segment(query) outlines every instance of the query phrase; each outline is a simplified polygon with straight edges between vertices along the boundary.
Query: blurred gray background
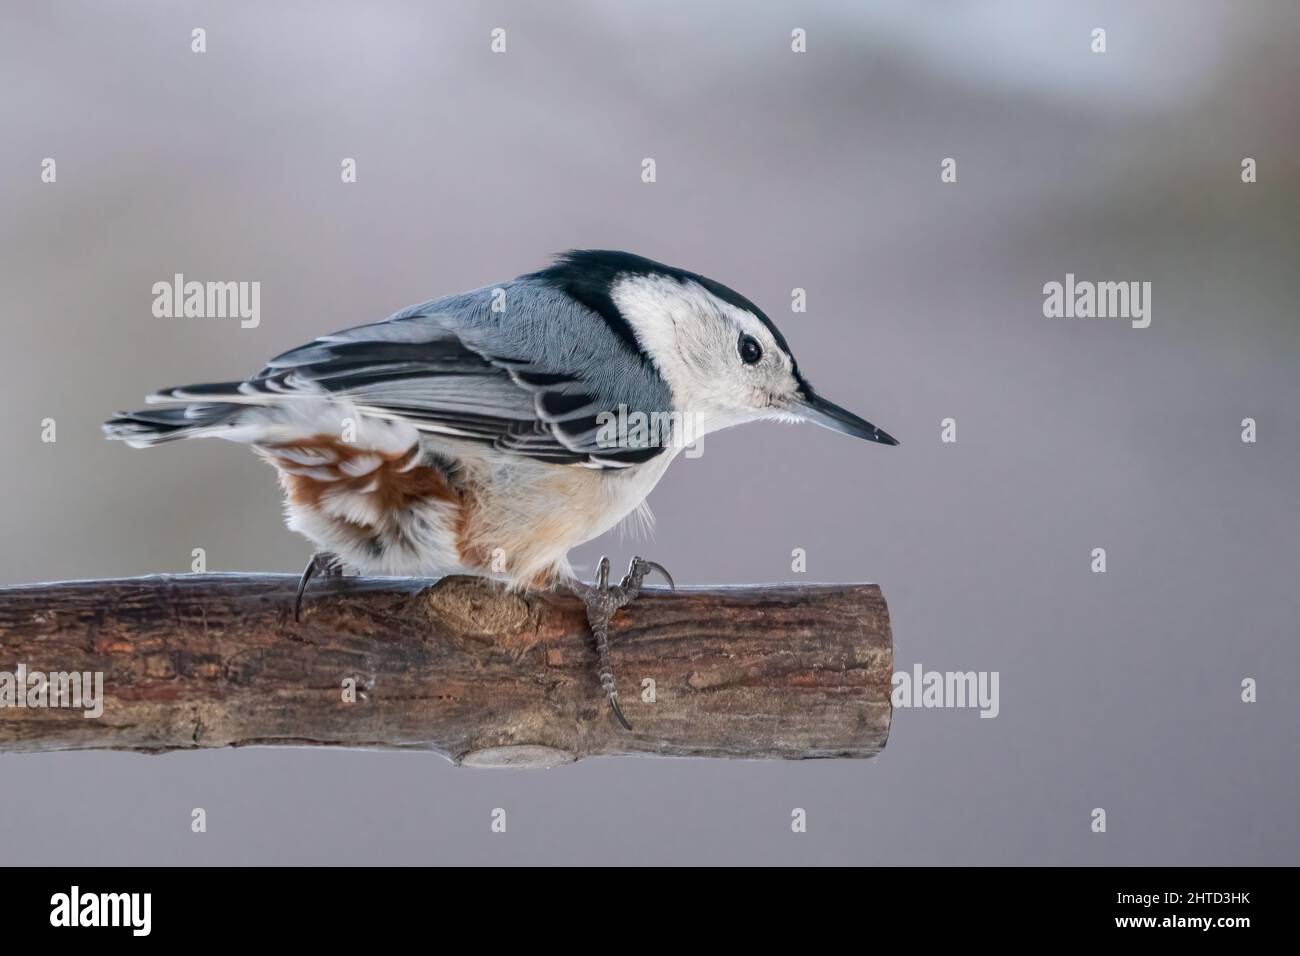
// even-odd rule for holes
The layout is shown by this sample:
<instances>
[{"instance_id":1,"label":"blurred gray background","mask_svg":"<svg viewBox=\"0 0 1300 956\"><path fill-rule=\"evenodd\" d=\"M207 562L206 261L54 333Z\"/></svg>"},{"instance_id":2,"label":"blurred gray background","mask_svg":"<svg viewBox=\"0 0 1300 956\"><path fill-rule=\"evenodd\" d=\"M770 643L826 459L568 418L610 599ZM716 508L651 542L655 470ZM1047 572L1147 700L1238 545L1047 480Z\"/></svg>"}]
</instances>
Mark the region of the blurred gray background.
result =
<instances>
[{"instance_id":1,"label":"blurred gray background","mask_svg":"<svg viewBox=\"0 0 1300 956\"><path fill-rule=\"evenodd\" d=\"M600 759L549 772L457 770L435 755L268 749L141 756L94 753L0 756L0 842L5 860L47 863L854 863L1295 864L1300 855L1297 589L1300 390L1297 297L1300 9L1290 3L512 3L4 3L0 28L0 429L0 583L189 570L191 548L206 548L209 570L299 570L311 547L282 527L274 475L245 449L215 441L137 451L101 440L98 423L155 387L248 375L268 357L323 332L378 319L411 302L532 272L565 247L621 247L702 272L741 290L775 317L818 389L902 438L894 450L808 428L753 426L708 437L702 459L678 461L651 498L659 526L651 543L608 536L575 555L585 571L605 552L622 565L635 550L664 562L682 582L879 581L893 613L897 669L999 670L1002 713L990 721L969 710L897 710L888 750L876 761L802 763ZM1152 282L1152 324L1043 318L1042 285L1066 276ZM151 285L178 272L197 280L260 280L262 323L153 318ZM1108 548L1109 573L1090 573L1092 548ZM190 808L207 809L208 834L190 833ZM1242 678L1259 680L1259 703L1240 703ZM808 810L808 833L790 833L791 807ZM505 837L488 830L494 806L510 814ZM340 183L341 158L357 158L358 183ZM939 183L942 158L958 160L958 183ZM1259 443L1239 441L1245 416L1259 420ZM1108 833L1091 834L1089 812L1107 808ZM958 420L958 443L939 442L942 418ZM190 53L191 28L207 29L207 54ZM507 54L488 51L492 28L507 29ZM1258 184L1240 182L1244 156L1258 160ZM790 313L792 288L807 289L807 314ZM57 159L57 184L40 182L42 158ZM807 549L807 575L791 574L793 548ZM1090 52L1092 28L1107 29L1107 53ZM656 158L658 182L641 183L642 158ZM794 27L807 30L807 54L789 50ZM45 417L57 419L57 443L40 442Z\"/></svg>"}]
</instances>

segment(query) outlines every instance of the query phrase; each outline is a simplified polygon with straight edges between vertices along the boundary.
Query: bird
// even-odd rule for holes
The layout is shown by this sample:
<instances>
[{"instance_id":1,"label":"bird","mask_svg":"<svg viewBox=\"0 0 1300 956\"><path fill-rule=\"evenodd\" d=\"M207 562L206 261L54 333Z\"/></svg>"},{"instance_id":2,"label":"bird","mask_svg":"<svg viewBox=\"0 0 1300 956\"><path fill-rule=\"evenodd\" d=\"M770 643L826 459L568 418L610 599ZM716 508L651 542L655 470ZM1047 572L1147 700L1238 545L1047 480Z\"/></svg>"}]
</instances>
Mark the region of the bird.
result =
<instances>
[{"instance_id":1,"label":"bird","mask_svg":"<svg viewBox=\"0 0 1300 956\"><path fill-rule=\"evenodd\" d=\"M635 600L648 573L672 577L662 565L636 556L620 584L609 584L609 560L602 557L592 586L578 580L566 555L635 514L648 515L645 500L677 455L710 432L755 421L811 422L863 440L897 446L895 438L816 392L801 371L781 331L759 307L721 282L621 250L586 249L563 252L542 269L496 285L424 301L379 321L328 334L272 358L257 374L242 380L164 388L146 397L147 409L117 413L102 426L107 437L138 448L197 438L219 438L246 445L275 468L284 495L286 524L317 547L300 578L293 611L298 620L305 588L311 577L355 573L412 576L483 575L518 590L566 588L584 600L599 659L597 677L614 716L629 731L609 657L609 622L615 611Z\"/></svg>"}]
</instances>

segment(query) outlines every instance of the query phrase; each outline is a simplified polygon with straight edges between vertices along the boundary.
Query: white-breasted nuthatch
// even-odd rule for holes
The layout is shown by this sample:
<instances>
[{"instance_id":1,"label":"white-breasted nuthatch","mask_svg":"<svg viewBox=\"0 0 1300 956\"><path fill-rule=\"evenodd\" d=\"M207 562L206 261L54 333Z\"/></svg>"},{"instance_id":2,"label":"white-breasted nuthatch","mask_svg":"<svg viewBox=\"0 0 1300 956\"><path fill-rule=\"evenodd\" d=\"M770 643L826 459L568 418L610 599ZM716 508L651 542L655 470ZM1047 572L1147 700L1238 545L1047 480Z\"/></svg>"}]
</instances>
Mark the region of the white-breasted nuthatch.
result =
<instances>
[{"instance_id":1,"label":"white-breasted nuthatch","mask_svg":"<svg viewBox=\"0 0 1300 956\"><path fill-rule=\"evenodd\" d=\"M634 598L647 571L662 568L637 557L622 585L609 587L607 559L602 559L595 588L576 583L566 554L636 512L678 452L711 431L756 420L810 421L861 439L896 445L894 438L812 391L775 324L749 300L711 279L623 252L591 250L565 253L548 268L505 283L416 305L381 322L334 333L280 355L249 380L163 389L145 400L177 406L120 413L103 426L108 436L138 447L197 437L217 437L249 445L277 469L286 500L287 524L321 548L302 575L295 610L312 573L357 572L404 575L487 574L519 587L568 586L584 598L601 658L600 679L615 714L626 727L608 657L608 622L614 611Z\"/></svg>"}]
</instances>

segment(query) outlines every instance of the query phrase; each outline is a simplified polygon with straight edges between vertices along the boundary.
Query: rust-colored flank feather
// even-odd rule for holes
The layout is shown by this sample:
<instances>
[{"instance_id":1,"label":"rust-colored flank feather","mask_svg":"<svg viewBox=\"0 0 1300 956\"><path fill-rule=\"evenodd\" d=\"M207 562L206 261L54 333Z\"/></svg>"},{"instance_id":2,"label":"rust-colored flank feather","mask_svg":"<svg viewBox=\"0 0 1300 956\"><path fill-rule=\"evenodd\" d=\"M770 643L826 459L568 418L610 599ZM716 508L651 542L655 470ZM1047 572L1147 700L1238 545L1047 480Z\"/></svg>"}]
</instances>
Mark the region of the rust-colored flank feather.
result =
<instances>
[{"instance_id":1,"label":"rust-colored flank feather","mask_svg":"<svg viewBox=\"0 0 1300 956\"><path fill-rule=\"evenodd\" d=\"M446 472L436 466L415 464L422 453L418 443L401 452L388 452L347 443L335 436L319 434L290 442L258 445L259 454L277 468L287 500L293 506L309 509L325 517L321 501L327 496L350 495L365 496L380 515L396 517L418 503L433 500L454 506L458 510L454 531L459 551L466 551L459 544L467 539L473 500L467 489L453 485ZM368 541L386 533L396 522L384 521L378 526L329 514L330 520L339 528Z\"/></svg>"}]
</instances>

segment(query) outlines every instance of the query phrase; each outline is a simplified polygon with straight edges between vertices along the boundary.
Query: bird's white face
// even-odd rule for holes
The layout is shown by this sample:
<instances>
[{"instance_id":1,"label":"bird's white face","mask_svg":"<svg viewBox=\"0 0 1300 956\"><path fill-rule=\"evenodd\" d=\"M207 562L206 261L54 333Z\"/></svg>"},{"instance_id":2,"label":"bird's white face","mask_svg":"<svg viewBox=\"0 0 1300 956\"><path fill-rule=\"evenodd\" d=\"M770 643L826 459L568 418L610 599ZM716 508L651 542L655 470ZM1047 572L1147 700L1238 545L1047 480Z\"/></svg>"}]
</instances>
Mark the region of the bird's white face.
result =
<instances>
[{"instance_id":1,"label":"bird's white face","mask_svg":"<svg viewBox=\"0 0 1300 956\"><path fill-rule=\"evenodd\" d=\"M763 419L810 422L850 436L885 444L897 444L896 440L867 421L815 393L798 372L792 358L770 325L752 311L727 299L745 301L731 292L725 299L698 282L665 275L630 274L617 279L610 287L610 298L633 329L640 344L673 391L677 411L689 416L689 430L697 436L738 424Z\"/></svg>"},{"instance_id":2,"label":"bird's white face","mask_svg":"<svg viewBox=\"0 0 1300 956\"><path fill-rule=\"evenodd\" d=\"M678 410L697 419L700 434L759 419L802 420L796 409L803 397L793 361L763 321L747 310L720 299L699 284L666 276L629 275L613 283L610 298L632 327L640 343L673 391Z\"/></svg>"}]
</instances>

